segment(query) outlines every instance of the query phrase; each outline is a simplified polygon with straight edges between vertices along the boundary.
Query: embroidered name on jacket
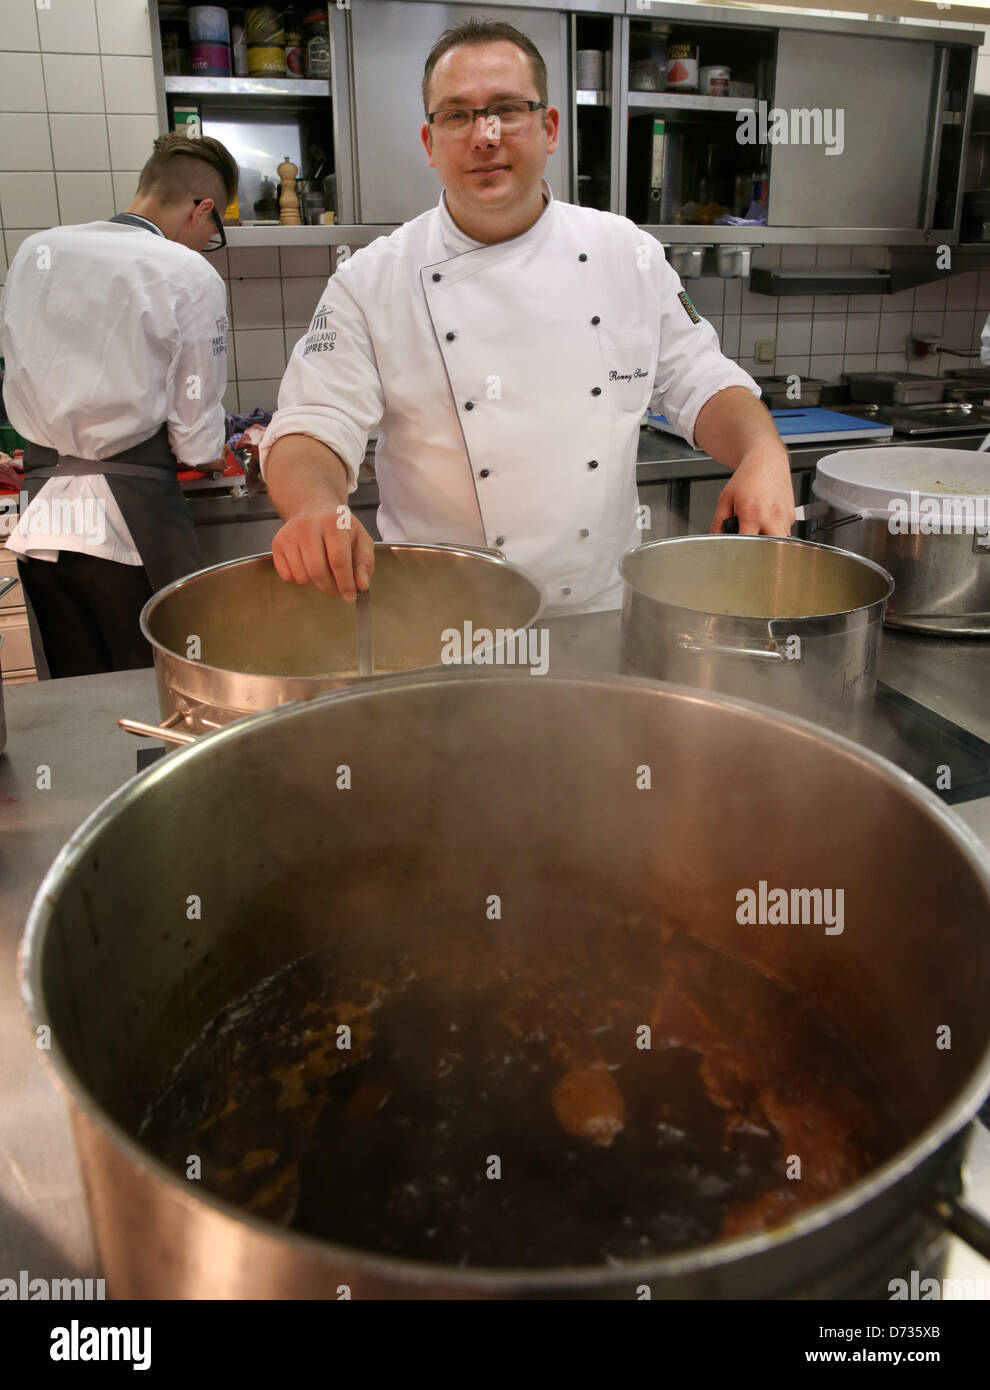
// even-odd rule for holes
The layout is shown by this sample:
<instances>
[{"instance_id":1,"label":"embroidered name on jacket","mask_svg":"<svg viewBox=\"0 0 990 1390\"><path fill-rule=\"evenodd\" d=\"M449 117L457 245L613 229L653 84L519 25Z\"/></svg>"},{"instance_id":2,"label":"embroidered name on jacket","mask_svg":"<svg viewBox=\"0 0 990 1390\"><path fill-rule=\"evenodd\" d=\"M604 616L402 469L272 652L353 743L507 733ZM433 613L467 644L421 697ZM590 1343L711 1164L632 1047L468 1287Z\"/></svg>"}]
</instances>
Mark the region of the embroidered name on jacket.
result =
<instances>
[{"instance_id":1,"label":"embroidered name on jacket","mask_svg":"<svg viewBox=\"0 0 990 1390\"><path fill-rule=\"evenodd\" d=\"M610 371L608 377L609 381L630 381L634 379L643 378L649 375L645 369L636 368L630 373L620 373L614 370Z\"/></svg>"}]
</instances>

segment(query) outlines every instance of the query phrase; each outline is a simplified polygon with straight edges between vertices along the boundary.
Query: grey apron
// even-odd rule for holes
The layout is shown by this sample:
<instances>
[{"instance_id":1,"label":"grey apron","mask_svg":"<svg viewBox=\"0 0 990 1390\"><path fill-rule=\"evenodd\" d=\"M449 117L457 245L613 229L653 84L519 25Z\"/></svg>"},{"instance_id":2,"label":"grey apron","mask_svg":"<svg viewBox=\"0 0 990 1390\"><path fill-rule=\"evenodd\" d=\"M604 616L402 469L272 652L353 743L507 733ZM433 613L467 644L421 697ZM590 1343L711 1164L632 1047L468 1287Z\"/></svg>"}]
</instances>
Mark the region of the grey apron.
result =
<instances>
[{"instance_id":1,"label":"grey apron","mask_svg":"<svg viewBox=\"0 0 990 1390\"><path fill-rule=\"evenodd\" d=\"M32 501L50 477L105 475L111 491L124 516L153 592L202 566L190 510L176 477L179 466L168 441L165 423L152 437L107 459L91 460L57 455L56 450L26 441L23 460L28 501Z\"/></svg>"}]
</instances>

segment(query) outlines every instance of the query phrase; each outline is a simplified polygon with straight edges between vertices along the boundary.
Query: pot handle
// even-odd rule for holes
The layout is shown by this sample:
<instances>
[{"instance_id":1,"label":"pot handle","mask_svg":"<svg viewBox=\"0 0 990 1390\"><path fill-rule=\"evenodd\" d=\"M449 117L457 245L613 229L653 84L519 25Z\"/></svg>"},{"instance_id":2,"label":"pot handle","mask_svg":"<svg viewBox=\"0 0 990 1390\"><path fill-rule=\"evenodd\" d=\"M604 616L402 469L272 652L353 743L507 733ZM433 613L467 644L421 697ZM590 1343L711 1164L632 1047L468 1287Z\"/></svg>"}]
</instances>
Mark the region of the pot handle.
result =
<instances>
[{"instance_id":1,"label":"pot handle","mask_svg":"<svg viewBox=\"0 0 990 1390\"><path fill-rule=\"evenodd\" d=\"M825 525L818 519L825 515L829 506L821 500L796 508L796 520L800 522L815 522L815 530L828 531L861 519L860 514L852 514ZM735 513L723 520L721 533L739 535L739 518Z\"/></svg>"},{"instance_id":2,"label":"pot handle","mask_svg":"<svg viewBox=\"0 0 990 1390\"><path fill-rule=\"evenodd\" d=\"M453 551L473 553L503 561L507 558L503 552L493 547L488 547L464 544L429 542L430 549L444 549Z\"/></svg>"},{"instance_id":3,"label":"pot handle","mask_svg":"<svg viewBox=\"0 0 990 1390\"><path fill-rule=\"evenodd\" d=\"M960 1194L945 1198L937 1205L937 1214L951 1232L986 1260L990 1260L990 1207L978 1205L974 1194L986 1190L990 1177L990 1133L977 1118L971 1123L963 1166L963 1190Z\"/></svg>"},{"instance_id":4,"label":"pot handle","mask_svg":"<svg viewBox=\"0 0 990 1390\"><path fill-rule=\"evenodd\" d=\"M861 514L850 514L850 515L842 517L833 522L827 523L815 521L815 531L830 531L857 521L861 520Z\"/></svg>"},{"instance_id":5,"label":"pot handle","mask_svg":"<svg viewBox=\"0 0 990 1390\"><path fill-rule=\"evenodd\" d=\"M735 656L760 659L776 662L784 662L788 659L779 650L767 648L735 647L717 643L701 643L683 634L676 642L678 649L697 655Z\"/></svg>"},{"instance_id":6,"label":"pot handle","mask_svg":"<svg viewBox=\"0 0 990 1390\"><path fill-rule=\"evenodd\" d=\"M123 730L137 736L155 738L174 745L183 746L195 743L197 739L196 735L181 733L172 726L180 721L183 716L179 713L174 713L162 725L154 725L126 718L118 718L118 726Z\"/></svg>"}]
</instances>

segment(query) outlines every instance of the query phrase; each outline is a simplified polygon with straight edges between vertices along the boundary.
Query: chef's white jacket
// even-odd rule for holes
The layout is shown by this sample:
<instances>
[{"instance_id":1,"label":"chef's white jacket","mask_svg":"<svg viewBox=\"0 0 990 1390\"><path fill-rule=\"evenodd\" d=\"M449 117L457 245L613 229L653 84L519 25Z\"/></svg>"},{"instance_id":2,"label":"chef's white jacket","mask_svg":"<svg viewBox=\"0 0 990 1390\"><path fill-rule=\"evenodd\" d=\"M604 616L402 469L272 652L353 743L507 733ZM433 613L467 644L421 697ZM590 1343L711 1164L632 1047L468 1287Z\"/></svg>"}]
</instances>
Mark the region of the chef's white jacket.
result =
<instances>
[{"instance_id":1,"label":"chef's white jacket","mask_svg":"<svg viewBox=\"0 0 990 1390\"><path fill-rule=\"evenodd\" d=\"M223 280L203 256L169 239L150 221L141 226L102 221L49 229L26 238L10 265L0 313L0 353L5 359L4 400L11 423L26 439L64 454L92 460L106 459L147 439L166 422L169 442L177 459L191 466L217 460L225 443L225 414L221 399L226 386L226 295ZM8 551L53 561L62 548L133 565L142 563L126 523L104 475L48 479L7 540ZM47 519L72 516L72 508L51 507L56 498L78 500L88 511L98 506L105 517L105 540L50 528Z\"/></svg>"},{"instance_id":2,"label":"chef's white jacket","mask_svg":"<svg viewBox=\"0 0 990 1390\"><path fill-rule=\"evenodd\" d=\"M377 524L384 540L481 544L496 547L543 584L548 615L613 608L622 600L617 564L625 550L639 543L635 470L640 423L648 406L661 411L690 444L698 411L716 392L738 384L760 395L753 378L722 355L714 328L696 314L657 241L625 218L557 201L544 184L546 207L534 226L511 240L489 245L471 240L454 224L442 195L438 206L341 262L325 289L306 336L297 343L282 382L276 412L261 445L262 468L274 441L287 434L310 434L333 449L345 463L353 491L370 432L377 426L376 471L381 501Z\"/></svg>"}]
</instances>

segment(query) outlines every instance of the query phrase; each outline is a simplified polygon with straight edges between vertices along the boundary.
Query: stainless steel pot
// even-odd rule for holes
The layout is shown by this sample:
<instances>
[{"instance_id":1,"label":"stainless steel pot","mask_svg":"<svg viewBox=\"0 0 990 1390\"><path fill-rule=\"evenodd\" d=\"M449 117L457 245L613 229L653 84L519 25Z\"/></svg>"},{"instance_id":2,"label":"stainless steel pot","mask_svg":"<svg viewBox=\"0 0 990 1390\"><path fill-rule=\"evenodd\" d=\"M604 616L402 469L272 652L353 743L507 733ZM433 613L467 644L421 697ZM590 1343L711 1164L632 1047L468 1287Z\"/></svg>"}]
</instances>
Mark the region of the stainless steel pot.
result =
<instances>
[{"instance_id":1,"label":"stainless steel pot","mask_svg":"<svg viewBox=\"0 0 990 1390\"><path fill-rule=\"evenodd\" d=\"M659 678L751 699L851 731L874 701L884 605L892 590L891 577L875 563L828 546L775 537L707 536L655 541L626 553L619 567L625 583L622 623L622 671Z\"/></svg>"},{"instance_id":2,"label":"stainless steel pot","mask_svg":"<svg viewBox=\"0 0 990 1390\"><path fill-rule=\"evenodd\" d=\"M183 742L242 716L366 679L359 675L357 606L279 579L270 553L220 564L185 577L157 592L141 612L141 629L153 648L162 727L121 719L127 731ZM445 629L462 631L469 622L474 632L529 628L541 612L542 594L534 580L497 551L462 546L377 543L371 590L375 675L441 666ZM475 651L492 648L495 658L505 642L491 640L477 644Z\"/></svg>"},{"instance_id":3,"label":"stainless steel pot","mask_svg":"<svg viewBox=\"0 0 990 1390\"><path fill-rule=\"evenodd\" d=\"M353 1297L635 1296L643 1283L658 1297L832 1296L834 1267L852 1264L864 1279L919 1207L931 1218L937 1193L959 1175L958 1139L990 1086L990 858L967 826L922 786L873 753L813 725L736 701L630 679L498 677L459 672L368 683L244 719L200 740L132 781L101 806L69 841L39 887L22 951L23 987L34 1024L51 1026L50 1063L68 1098L100 1257L114 1297L338 1297L344 1284ZM502 931L539 959L544 904L588 903L686 927L698 939L771 974L829 1020L869 1062L905 1127L902 1150L862 1180L774 1231L614 1267L484 1271L378 1256L289 1233L220 1201L161 1164L134 1137L137 1119L173 1062L221 1006L296 955L368 924L391 932L411 963L437 912L481 916L492 891L503 899ZM784 885L842 886L846 902L844 931L739 926L735 894L763 877ZM264 820L263 845L233 810L253 807ZM341 761L351 766L351 790L339 791L333 773ZM201 899L201 919L186 917L189 894ZM642 765L653 767L652 790L642 791ZM937 1045L945 1024L952 1028L950 1049Z\"/></svg>"},{"instance_id":4,"label":"stainless steel pot","mask_svg":"<svg viewBox=\"0 0 990 1390\"><path fill-rule=\"evenodd\" d=\"M987 456L979 451L886 445L875 449L841 451L819 459L813 489L818 506L826 507L824 518L811 533L814 538L838 544L886 568L897 586L885 614L886 625L907 630L956 636L990 637L990 532L985 519L988 487ZM938 531L924 523L929 502L945 503L945 513L936 507Z\"/></svg>"},{"instance_id":5,"label":"stainless steel pot","mask_svg":"<svg viewBox=\"0 0 990 1390\"><path fill-rule=\"evenodd\" d=\"M983 531L954 534L893 534L883 519L865 518L829 507L821 524L811 534L829 541L834 533L843 548L857 553L889 572L896 588L886 608L884 621L888 627L916 632L961 637L990 637L990 533Z\"/></svg>"}]
</instances>

